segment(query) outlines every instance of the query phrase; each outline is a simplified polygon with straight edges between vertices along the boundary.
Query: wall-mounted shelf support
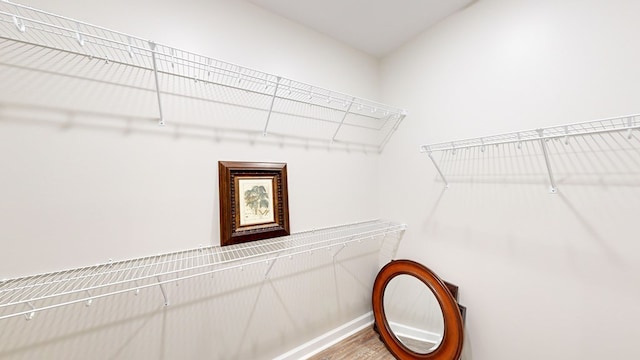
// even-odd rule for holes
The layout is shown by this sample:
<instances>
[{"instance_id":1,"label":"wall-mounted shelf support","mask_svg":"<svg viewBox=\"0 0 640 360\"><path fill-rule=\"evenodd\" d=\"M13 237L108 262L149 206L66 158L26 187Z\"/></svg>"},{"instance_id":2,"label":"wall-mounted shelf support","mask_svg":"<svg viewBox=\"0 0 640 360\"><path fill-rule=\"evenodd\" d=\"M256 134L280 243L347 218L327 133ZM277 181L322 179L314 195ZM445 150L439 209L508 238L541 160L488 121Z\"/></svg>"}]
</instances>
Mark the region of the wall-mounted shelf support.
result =
<instances>
[{"instance_id":1,"label":"wall-mounted shelf support","mask_svg":"<svg viewBox=\"0 0 640 360\"><path fill-rule=\"evenodd\" d=\"M164 283L160 278L159 274L156 278L158 283L159 288L164 299L164 306L168 306L169 304L169 302L167 294L163 285Z\"/></svg>"},{"instance_id":2,"label":"wall-mounted shelf support","mask_svg":"<svg viewBox=\"0 0 640 360\"><path fill-rule=\"evenodd\" d=\"M551 165L548 152L547 143L546 145L547 140L544 137L544 129L539 129L535 131L537 131L539 135L540 139L540 143L544 156L545 163L547 170L550 183L549 193L553 194L557 193L557 187L555 182ZM565 143L569 143L566 140Z\"/></svg>"},{"instance_id":3,"label":"wall-mounted shelf support","mask_svg":"<svg viewBox=\"0 0 640 360\"><path fill-rule=\"evenodd\" d=\"M400 124L404 119L407 115L407 112L404 110L397 114L391 114L389 115L389 119L396 119L396 121L392 127L391 131L388 132L385 137L382 141L379 147L378 151L381 152L384 147L388 142L393 134L398 128Z\"/></svg>"},{"instance_id":4,"label":"wall-mounted shelf support","mask_svg":"<svg viewBox=\"0 0 640 360\"><path fill-rule=\"evenodd\" d=\"M336 137L340 129L343 125L345 121L351 110L351 106L352 107L355 100L353 97L349 104L347 109L344 114L341 121L335 131L331 139L331 143L335 142Z\"/></svg>"},{"instance_id":5,"label":"wall-mounted shelf support","mask_svg":"<svg viewBox=\"0 0 640 360\"><path fill-rule=\"evenodd\" d=\"M88 298L85 302L85 306L88 307L92 305L93 301L92 295L90 291L88 290L86 290L86 293Z\"/></svg>"},{"instance_id":6,"label":"wall-mounted shelf support","mask_svg":"<svg viewBox=\"0 0 640 360\"><path fill-rule=\"evenodd\" d=\"M158 70L156 56L156 44L153 42L148 42L151 50L153 69L154 75L155 89L157 97L158 108L159 112L159 125L165 125L164 117L162 107L162 103L160 90L160 86L158 74ZM129 44L129 52L131 48Z\"/></svg>"},{"instance_id":7,"label":"wall-mounted shelf support","mask_svg":"<svg viewBox=\"0 0 640 360\"><path fill-rule=\"evenodd\" d=\"M76 33L76 39L78 43L80 46L84 46L85 43L84 38L81 33L80 30L80 25L78 22L76 25L77 32Z\"/></svg>"},{"instance_id":8,"label":"wall-mounted shelf support","mask_svg":"<svg viewBox=\"0 0 640 360\"><path fill-rule=\"evenodd\" d=\"M23 21L17 17L18 16L13 15L13 21L15 26L18 30L18 31L23 33L24 32L26 31L26 27Z\"/></svg>"},{"instance_id":9,"label":"wall-mounted shelf support","mask_svg":"<svg viewBox=\"0 0 640 360\"><path fill-rule=\"evenodd\" d=\"M526 142L539 142L544 158L550 184L549 192L553 194L557 193L558 189L552 168L547 142L551 140L557 140L562 139L562 143L568 146L570 137L585 136L607 133L623 133L628 140L632 139L634 130L640 129L640 114L628 115L551 127L535 129L489 136L424 145L420 146L420 151L427 153L447 188L449 185L444 174L433 157L433 152L445 152L450 151L452 156L456 155L457 150L462 149L479 148L483 153L487 146L515 143L518 150L522 150L522 144Z\"/></svg>"},{"instance_id":10,"label":"wall-mounted shelf support","mask_svg":"<svg viewBox=\"0 0 640 360\"><path fill-rule=\"evenodd\" d=\"M432 162L437 171L445 185L445 188L449 189L449 184L446 179L446 178L443 173L433 156L432 151L431 151L427 149L422 151L426 151L428 156Z\"/></svg>"},{"instance_id":11,"label":"wall-mounted shelf support","mask_svg":"<svg viewBox=\"0 0 640 360\"><path fill-rule=\"evenodd\" d=\"M30 311L25 312L24 315L26 320L32 320L35 316L35 306L30 302L26 302L26 305L29 307Z\"/></svg>"},{"instance_id":12,"label":"wall-mounted shelf support","mask_svg":"<svg viewBox=\"0 0 640 360\"><path fill-rule=\"evenodd\" d=\"M0 283L0 320L23 315L28 320L32 319L37 312L78 303L88 303L95 299L121 294L138 294L141 289L158 287L163 297L165 306L169 306L169 294L166 284L185 280L234 269L242 270L244 266L259 265L267 266L263 277L267 279L277 260L285 257L292 258L299 255L328 253L318 250L343 249L349 244L382 240L393 235L400 240L407 225L381 220L375 220L298 233L283 237L221 247L217 246L202 247L182 251L96 265L92 266L5 280ZM334 261L337 254L333 254Z\"/></svg>"},{"instance_id":13,"label":"wall-mounted shelf support","mask_svg":"<svg viewBox=\"0 0 640 360\"><path fill-rule=\"evenodd\" d=\"M271 117L273 110L274 105L278 91L279 85L280 85L281 77L277 77L277 79L273 95L271 99L270 105L266 121L263 132L263 136L267 136L267 130Z\"/></svg>"},{"instance_id":14,"label":"wall-mounted shelf support","mask_svg":"<svg viewBox=\"0 0 640 360\"><path fill-rule=\"evenodd\" d=\"M268 279L268 276L279 257L280 254L276 254L272 260L266 260L266 265L267 263L268 267L265 272L264 277L264 279Z\"/></svg>"}]
</instances>

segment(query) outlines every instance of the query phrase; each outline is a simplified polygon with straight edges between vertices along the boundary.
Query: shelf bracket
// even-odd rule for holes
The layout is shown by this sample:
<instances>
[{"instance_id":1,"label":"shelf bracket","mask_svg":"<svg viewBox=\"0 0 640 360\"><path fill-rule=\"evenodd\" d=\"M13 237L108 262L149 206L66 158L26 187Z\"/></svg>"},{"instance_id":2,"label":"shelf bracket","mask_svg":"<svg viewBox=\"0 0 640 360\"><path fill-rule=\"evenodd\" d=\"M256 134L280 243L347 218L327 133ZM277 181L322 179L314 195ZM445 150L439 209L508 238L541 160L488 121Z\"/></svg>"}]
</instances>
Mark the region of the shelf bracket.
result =
<instances>
[{"instance_id":1,"label":"shelf bracket","mask_svg":"<svg viewBox=\"0 0 640 360\"><path fill-rule=\"evenodd\" d=\"M352 107L355 100L355 97L353 97L347 109L344 114L342 119L334 133L331 139L331 143L334 143L337 135L347 117L350 112L351 108Z\"/></svg>"},{"instance_id":2,"label":"shelf bracket","mask_svg":"<svg viewBox=\"0 0 640 360\"><path fill-rule=\"evenodd\" d=\"M277 80L273 95L271 101L267 118L264 128L263 132L263 136L267 136L267 130L272 113L274 105L281 79L281 77L277 77Z\"/></svg>"},{"instance_id":3,"label":"shelf bracket","mask_svg":"<svg viewBox=\"0 0 640 360\"><path fill-rule=\"evenodd\" d=\"M15 26L18 30L19 32L24 33L26 30L26 26L23 20L19 18L15 15L12 15L12 19Z\"/></svg>"},{"instance_id":4,"label":"shelf bracket","mask_svg":"<svg viewBox=\"0 0 640 360\"><path fill-rule=\"evenodd\" d=\"M93 301L93 297L90 291L89 290L85 290L88 296L87 300L85 302L85 306L88 307L92 305Z\"/></svg>"},{"instance_id":5,"label":"shelf bracket","mask_svg":"<svg viewBox=\"0 0 640 360\"><path fill-rule=\"evenodd\" d=\"M517 136L517 149L521 150L520 149L522 148L522 144L521 135L518 131Z\"/></svg>"},{"instance_id":6,"label":"shelf bracket","mask_svg":"<svg viewBox=\"0 0 640 360\"><path fill-rule=\"evenodd\" d=\"M547 168L550 184L549 193L554 194L558 191L554 178L550 162L546 140L544 137L544 129L537 129L538 134L540 138L540 143L542 148L546 166Z\"/></svg>"},{"instance_id":7,"label":"shelf bracket","mask_svg":"<svg viewBox=\"0 0 640 360\"><path fill-rule=\"evenodd\" d=\"M76 24L76 32L75 34L76 40L80 46L84 46L85 44L85 40L81 33L80 24L78 21Z\"/></svg>"},{"instance_id":8,"label":"shelf bracket","mask_svg":"<svg viewBox=\"0 0 640 360\"><path fill-rule=\"evenodd\" d=\"M337 255L347 247L347 243L346 242L342 244L343 246L339 249L332 255L334 264L336 261L336 259Z\"/></svg>"},{"instance_id":9,"label":"shelf bracket","mask_svg":"<svg viewBox=\"0 0 640 360\"><path fill-rule=\"evenodd\" d=\"M449 189L449 184L439 166L433 156L431 149L427 146L422 146L421 149L422 152L427 152L428 157L429 157L437 171L443 181L445 185L445 189Z\"/></svg>"},{"instance_id":10,"label":"shelf bracket","mask_svg":"<svg viewBox=\"0 0 640 360\"><path fill-rule=\"evenodd\" d=\"M382 142L378 149L378 152L381 153L383 149L384 148L391 137L395 132L401 123L407 115L407 112L403 110L397 117L396 123L393 126L392 130L387 134L385 138Z\"/></svg>"},{"instance_id":11,"label":"shelf bracket","mask_svg":"<svg viewBox=\"0 0 640 360\"><path fill-rule=\"evenodd\" d=\"M277 254L274 258L270 260L266 260L266 263L269 265L264 275L264 279L268 279L268 276L274 265L279 257L279 254Z\"/></svg>"},{"instance_id":12,"label":"shelf bracket","mask_svg":"<svg viewBox=\"0 0 640 360\"><path fill-rule=\"evenodd\" d=\"M27 321L32 320L35 316L35 307L31 302L27 302L26 304L30 309L31 311L27 313L24 314L25 318Z\"/></svg>"},{"instance_id":13,"label":"shelf bracket","mask_svg":"<svg viewBox=\"0 0 640 360\"><path fill-rule=\"evenodd\" d=\"M159 125L165 125L163 114L161 98L159 79L157 66L156 53L156 44L153 42L148 42L151 50L153 67L155 84L158 105L159 111Z\"/></svg>"},{"instance_id":14,"label":"shelf bracket","mask_svg":"<svg viewBox=\"0 0 640 360\"><path fill-rule=\"evenodd\" d=\"M168 298L164 287L162 282L159 276L156 276L158 283L160 289L164 299L164 306L168 306L169 304Z\"/></svg>"}]
</instances>

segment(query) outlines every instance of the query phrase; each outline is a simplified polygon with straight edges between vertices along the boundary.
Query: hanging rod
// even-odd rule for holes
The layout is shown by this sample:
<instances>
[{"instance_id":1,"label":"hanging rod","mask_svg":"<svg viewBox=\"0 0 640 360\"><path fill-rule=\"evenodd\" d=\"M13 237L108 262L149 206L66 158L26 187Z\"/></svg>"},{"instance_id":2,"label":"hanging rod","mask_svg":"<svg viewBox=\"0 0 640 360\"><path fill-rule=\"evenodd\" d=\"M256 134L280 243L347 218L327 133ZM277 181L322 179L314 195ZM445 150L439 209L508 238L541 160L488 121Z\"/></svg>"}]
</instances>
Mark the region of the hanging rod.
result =
<instances>
[{"instance_id":1,"label":"hanging rod","mask_svg":"<svg viewBox=\"0 0 640 360\"><path fill-rule=\"evenodd\" d=\"M169 304L168 295L162 285L173 282L257 264L271 263L264 277L266 277L276 259L311 253L326 249L340 251L350 244L366 241L381 240L386 236L395 234L399 239L407 225L381 220L368 221L302 232L282 237L222 247L212 246L169 253L103 264L5 280L0 281L0 320L23 315L27 320L31 320L38 312L59 307L84 302L87 307L96 299L129 292L137 295L141 289L159 287L163 297L165 305Z\"/></svg>"},{"instance_id":2,"label":"hanging rod","mask_svg":"<svg viewBox=\"0 0 640 360\"><path fill-rule=\"evenodd\" d=\"M160 124L164 123L158 75L178 77L191 80L264 95L273 101L278 101L282 107L286 103L302 103L329 110L342 116L348 107L349 120L344 120L335 128L346 127L362 127L362 122L371 120L370 128L381 132L375 145L381 150L388 140L389 134L393 132L406 115L405 110L378 102L350 95L267 73L165 45L127 34L5 0L0 0L0 38L34 46L85 56L91 59L101 59L108 63L126 65L150 71L156 75L156 90L158 94L158 111ZM272 101L270 108L263 109L268 113L267 122L271 114L283 110L276 110ZM378 123L390 122L390 126L379 127ZM334 135L329 141L336 140Z\"/></svg>"},{"instance_id":3,"label":"hanging rod","mask_svg":"<svg viewBox=\"0 0 640 360\"><path fill-rule=\"evenodd\" d=\"M630 115L620 116L550 127L501 134L482 137L451 141L425 145L420 145L420 151L427 154L448 189L449 184L433 156L433 152L451 151L454 156L458 149L480 148L483 152L486 146L516 143L520 149L522 143L536 141L540 143L548 173L550 186L549 193L557 193L557 188L554 177L546 142L552 139L563 139L566 144L570 137L615 132L625 132L628 139L632 139L632 131L640 128L640 114L632 114Z\"/></svg>"}]
</instances>

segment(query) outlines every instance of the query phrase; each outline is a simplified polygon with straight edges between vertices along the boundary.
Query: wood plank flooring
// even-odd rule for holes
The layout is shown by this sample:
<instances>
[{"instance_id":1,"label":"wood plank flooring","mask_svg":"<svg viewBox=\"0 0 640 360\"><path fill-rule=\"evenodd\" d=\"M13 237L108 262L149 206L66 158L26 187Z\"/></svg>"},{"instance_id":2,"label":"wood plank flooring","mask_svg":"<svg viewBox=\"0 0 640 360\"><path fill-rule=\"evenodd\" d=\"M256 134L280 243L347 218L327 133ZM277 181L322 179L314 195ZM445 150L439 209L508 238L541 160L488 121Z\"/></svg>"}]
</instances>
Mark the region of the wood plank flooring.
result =
<instances>
[{"instance_id":1,"label":"wood plank flooring","mask_svg":"<svg viewBox=\"0 0 640 360\"><path fill-rule=\"evenodd\" d=\"M394 356L387 350L385 346L379 338L378 334L373 329L373 325L368 327L349 337L337 344L309 358L308 360L339 360L343 359L378 360L395 360Z\"/></svg>"}]
</instances>

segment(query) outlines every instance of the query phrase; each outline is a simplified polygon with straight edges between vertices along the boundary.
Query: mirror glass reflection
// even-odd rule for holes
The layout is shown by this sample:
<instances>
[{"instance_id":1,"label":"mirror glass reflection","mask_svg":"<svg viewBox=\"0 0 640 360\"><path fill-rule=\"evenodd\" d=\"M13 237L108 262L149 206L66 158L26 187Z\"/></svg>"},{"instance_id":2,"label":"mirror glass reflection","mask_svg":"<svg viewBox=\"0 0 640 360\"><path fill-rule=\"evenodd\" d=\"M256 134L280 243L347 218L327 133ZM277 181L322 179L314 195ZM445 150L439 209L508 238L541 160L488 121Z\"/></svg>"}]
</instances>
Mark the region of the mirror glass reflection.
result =
<instances>
[{"instance_id":1,"label":"mirror glass reflection","mask_svg":"<svg viewBox=\"0 0 640 360\"><path fill-rule=\"evenodd\" d=\"M391 331L401 343L412 351L421 354L427 354L437 349L442 340L444 329L444 318L439 303L430 288L420 280L410 275L400 274L389 281L384 291L383 302L385 315Z\"/></svg>"}]
</instances>

